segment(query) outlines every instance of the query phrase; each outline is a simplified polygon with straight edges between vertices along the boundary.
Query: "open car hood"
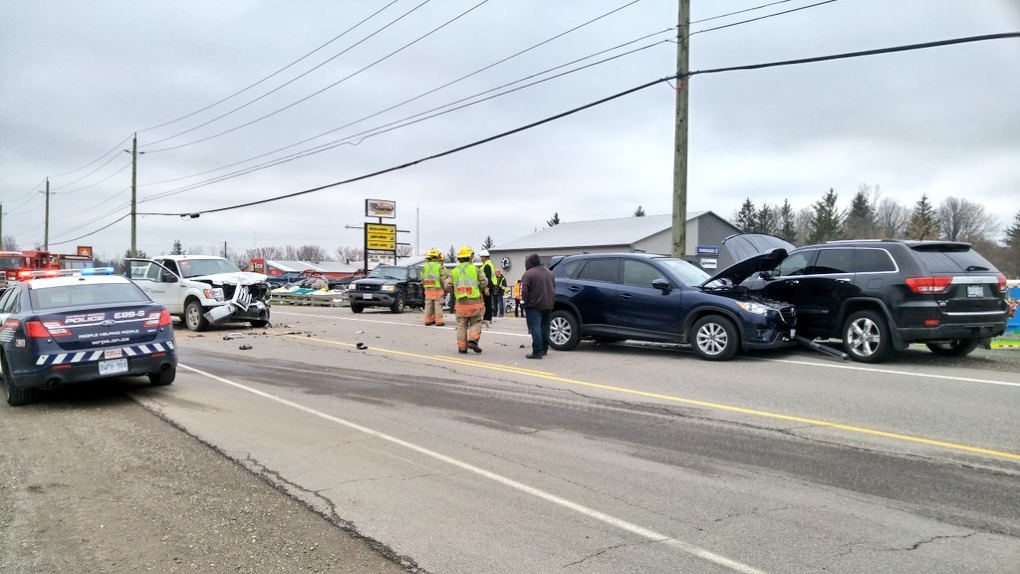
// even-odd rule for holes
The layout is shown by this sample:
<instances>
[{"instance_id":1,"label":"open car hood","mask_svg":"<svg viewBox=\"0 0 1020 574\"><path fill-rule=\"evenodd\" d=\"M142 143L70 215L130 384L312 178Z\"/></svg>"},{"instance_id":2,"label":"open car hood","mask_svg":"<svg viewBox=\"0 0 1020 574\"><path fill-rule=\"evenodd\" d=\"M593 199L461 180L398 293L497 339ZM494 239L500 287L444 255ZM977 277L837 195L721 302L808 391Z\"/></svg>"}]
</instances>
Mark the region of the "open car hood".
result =
<instances>
[{"instance_id":1,"label":"open car hood","mask_svg":"<svg viewBox=\"0 0 1020 574\"><path fill-rule=\"evenodd\" d=\"M731 285L738 285L754 274L761 271L769 271L776 268L787 256L788 252L785 248L777 247L760 254L753 254L747 258L729 266L713 276L701 285L708 286L720 280L726 280Z\"/></svg>"}]
</instances>

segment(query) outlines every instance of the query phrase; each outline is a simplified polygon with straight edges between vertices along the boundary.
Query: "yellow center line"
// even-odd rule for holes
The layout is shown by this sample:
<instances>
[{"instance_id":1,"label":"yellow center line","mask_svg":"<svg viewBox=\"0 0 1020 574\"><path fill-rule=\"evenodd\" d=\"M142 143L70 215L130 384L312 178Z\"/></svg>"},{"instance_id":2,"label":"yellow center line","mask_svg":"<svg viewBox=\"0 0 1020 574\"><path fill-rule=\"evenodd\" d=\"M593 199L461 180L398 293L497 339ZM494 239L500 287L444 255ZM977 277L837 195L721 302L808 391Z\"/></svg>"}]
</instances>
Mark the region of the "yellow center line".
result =
<instances>
[{"instance_id":1,"label":"yellow center line","mask_svg":"<svg viewBox=\"0 0 1020 574\"><path fill-rule=\"evenodd\" d=\"M621 393L663 400L671 402L773 419L800 423L915 443L1013 460L1020 461L1020 454L976 447L949 442L814 419L807 418L679 397L561 377L549 372L514 367L435 355L427 355L374 347L370 350L384 353L433 361L439 361L489 370L527 375L552 381ZM309 340L332 345L356 348L355 344L297 335L287 335L300 340Z\"/></svg>"}]
</instances>

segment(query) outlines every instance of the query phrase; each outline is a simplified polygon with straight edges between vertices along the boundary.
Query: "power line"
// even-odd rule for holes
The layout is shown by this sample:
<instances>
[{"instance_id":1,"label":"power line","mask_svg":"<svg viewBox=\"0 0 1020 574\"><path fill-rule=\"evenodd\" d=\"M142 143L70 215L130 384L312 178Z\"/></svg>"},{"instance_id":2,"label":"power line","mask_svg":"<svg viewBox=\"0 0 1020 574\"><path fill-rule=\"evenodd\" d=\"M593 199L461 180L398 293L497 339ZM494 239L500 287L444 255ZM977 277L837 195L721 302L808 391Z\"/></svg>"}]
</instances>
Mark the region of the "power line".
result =
<instances>
[{"instance_id":1,"label":"power line","mask_svg":"<svg viewBox=\"0 0 1020 574\"><path fill-rule=\"evenodd\" d=\"M719 30L779 16L796 12L835 2L838 0L824 0L824 1L788 10L740 21L733 23L696 31L689 34L688 38L696 34Z\"/></svg>"},{"instance_id":2,"label":"power line","mask_svg":"<svg viewBox=\"0 0 1020 574\"><path fill-rule=\"evenodd\" d=\"M483 145L563 118L637 92L661 83L680 79L681 73L649 82L535 122L423 158L363 175L305 190L230 206L187 213L153 213L149 215L173 215L183 217L196 217L202 214L215 213L274 202L368 179L407 168ZM684 78L696 75L794 65L923 49L990 40L1020 37L1020 32L978 36L871 50L794 60L694 71L684 74Z\"/></svg>"},{"instance_id":3,"label":"power line","mask_svg":"<svg viewBox=\"0 0 1020 574\"><path fill-rule=\"evenodd\" d=\"M489 0L482 0L464 11L408 43L356 71L329 85L281 108L236 126L226 129L222 132L184 144L149 151L149 153L156 153L179 149L203 143L238 131L238 130L290 109L342 84L360 73L385 61L447 27L451 24L473 11L480 6L489 2Z\"/></svg>"},{"instance_id":4,"label":"power line","mask_svg":"<svg viewBox=\"0 0 1020 574\"><path fill-rule=\"evenodd\" d=\"M340 56L375 36L427 4L431 0L424 1L366 37L337 54L302 74L258 97L236 108L191 128L170 136L148 143L144 148L171 140L222 119L276 92ZM180 148L203 142L258 122L290 108L335 86L341 82L337 82L325 88L276 111L226 131L188 143L148 151L148 153L156 153Z\"/></svg>"},{"instance_id":5,"label":"power line","mask_svg":"<svg viewBox=\"0 0 1020 574\"><path fill-rule=\"evenodd\" d=\"M383 7L328 41L297 59L254 83L236 92L202 108L188 114L152 127L138 130L138 133L146 132L170 125L191 117L210 109L235 97L261 84L299 63L362 25L400 0L393 0ZM284 86L307 74L335 58L335 56L288 82Z\"/></svg>"},{"instance_id":6,"label":"power line","mask_svg":"<svg viewBox=\"0 0 1020 574\"><path fill-rule=\"evenodd\" d=\"M688 24L696 24L723 18L739 14L758 10L780 4L789 2L792 0L779 0L770 3L742 10L732 12L702 19L689 22Z\"/></svg>"}]
</instances>

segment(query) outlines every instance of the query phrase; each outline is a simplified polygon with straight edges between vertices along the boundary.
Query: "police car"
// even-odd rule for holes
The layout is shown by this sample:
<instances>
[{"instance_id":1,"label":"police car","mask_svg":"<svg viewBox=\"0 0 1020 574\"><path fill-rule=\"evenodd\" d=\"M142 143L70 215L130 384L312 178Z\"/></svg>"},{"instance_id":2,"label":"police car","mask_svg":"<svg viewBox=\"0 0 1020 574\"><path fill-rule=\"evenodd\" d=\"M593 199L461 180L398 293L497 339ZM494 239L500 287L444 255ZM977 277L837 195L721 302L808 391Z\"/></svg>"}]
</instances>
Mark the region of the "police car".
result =
<instances>
[{"instance_id":1,"label":"police car","mask_svg":"<svg viewBox=\"0 0 1020 574\"><path fill-rule=\"evenodd\" d=\"M152 300L128 278L115 275L112 268L34 272L32 276L11 284L0 298L0 371L7 403L12 406L24 405L35 399L38 390L112 377L145 375L154 386L172 384L176 374L177 358L170 314L166 308Z\"/></svg>"}]
</instances>

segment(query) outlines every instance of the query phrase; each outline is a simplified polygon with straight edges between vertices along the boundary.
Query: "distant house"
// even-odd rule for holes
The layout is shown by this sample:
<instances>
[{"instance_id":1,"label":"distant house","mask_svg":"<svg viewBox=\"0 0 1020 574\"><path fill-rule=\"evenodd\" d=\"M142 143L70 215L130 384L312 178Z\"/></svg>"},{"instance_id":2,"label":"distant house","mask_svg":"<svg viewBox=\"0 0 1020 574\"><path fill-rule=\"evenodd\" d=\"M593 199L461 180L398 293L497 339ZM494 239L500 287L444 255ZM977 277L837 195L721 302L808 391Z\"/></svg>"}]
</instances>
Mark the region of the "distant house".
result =
<instances>
[{"instance_id":1,"label":"distant house","mask_svg":"<svg viewBox=\"0 0 1020 574\"><path fill-rule=\"evenodd\" d=\"M546 264L552 256L582 253L617 252L641 252L670 254L672 242L672 214L562 223L489 249L494 265L503 269L511 284L525 272L524 261L529 254L538 253ZM741 231L737 227L710 211L688 212L686 224L686 241L685 258L698 263L706 269L714 269L722 239Z\"/></svg>"}]
</instances>

